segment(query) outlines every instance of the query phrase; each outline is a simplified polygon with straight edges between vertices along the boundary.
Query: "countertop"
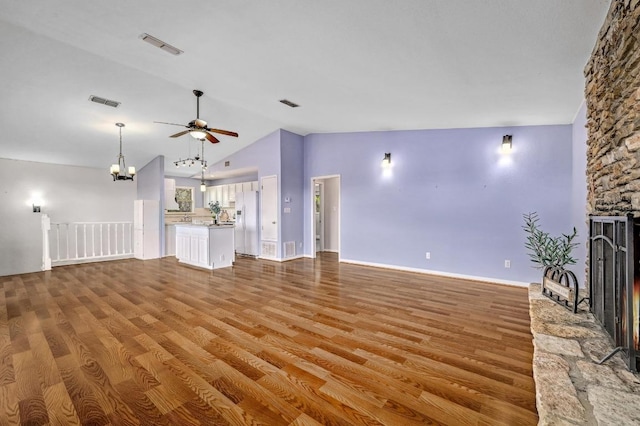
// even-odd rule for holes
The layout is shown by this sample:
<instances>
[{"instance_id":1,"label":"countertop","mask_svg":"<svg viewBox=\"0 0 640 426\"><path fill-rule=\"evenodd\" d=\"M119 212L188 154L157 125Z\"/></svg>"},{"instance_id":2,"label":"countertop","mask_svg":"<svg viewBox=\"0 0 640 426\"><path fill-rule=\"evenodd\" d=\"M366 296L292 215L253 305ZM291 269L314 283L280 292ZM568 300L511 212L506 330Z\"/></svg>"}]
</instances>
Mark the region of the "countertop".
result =
<instances>
[{"instance_id":1,"label":"countertop","mask_svg":"<svg viewBox=\"0 0 640 426\"><path fill-rule=\"evenodd\" d=\"M235 223L213 224L200 224L185 222L181 223L175 223L171 225L181 226L198 227L219 228L231 228L235 227Z\"/></svg>"}]
</instances>

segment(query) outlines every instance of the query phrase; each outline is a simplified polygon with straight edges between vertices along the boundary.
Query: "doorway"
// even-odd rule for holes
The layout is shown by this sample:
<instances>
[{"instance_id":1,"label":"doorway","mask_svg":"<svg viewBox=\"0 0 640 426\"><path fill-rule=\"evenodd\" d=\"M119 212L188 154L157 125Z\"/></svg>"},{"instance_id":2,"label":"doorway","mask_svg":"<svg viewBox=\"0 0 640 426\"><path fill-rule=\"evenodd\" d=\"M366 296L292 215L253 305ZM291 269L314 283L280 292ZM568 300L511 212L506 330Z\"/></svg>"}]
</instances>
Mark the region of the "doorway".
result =
<instances>
[{"instance_id":1,"label":"doorway","mask_svg":"<svg viewBox=\"0 0 640 426\"><path fill-rule=\"evenodd\" d=\"M315 225L315 251L318 252L324 251L324 237L325 233L324 226L324 182L318 181L314 183L314 185Z\"/></svg>"},{"instance_id":2,"label":"doorway","mask_svg":"<svg viewBox=\"0 0 640 426\"><path fill-rule=\"evenodd\" d=\"M340 253L340 175L315 177L311 179L312 196L311 197L311 221L310 246L311 257L315 258L317 252L329 252Z\"/></svg>"}]
</instances>

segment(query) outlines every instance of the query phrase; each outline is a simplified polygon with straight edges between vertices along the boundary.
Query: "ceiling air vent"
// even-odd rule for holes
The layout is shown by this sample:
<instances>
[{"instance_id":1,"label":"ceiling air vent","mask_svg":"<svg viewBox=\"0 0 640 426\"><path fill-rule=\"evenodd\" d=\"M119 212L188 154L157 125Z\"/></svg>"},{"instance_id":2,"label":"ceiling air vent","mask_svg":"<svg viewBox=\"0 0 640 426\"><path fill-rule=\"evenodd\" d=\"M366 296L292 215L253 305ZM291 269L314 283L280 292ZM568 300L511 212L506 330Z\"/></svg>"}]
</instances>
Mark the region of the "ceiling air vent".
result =
<instances>
[{"instance_id":1,"label":"ceiling air vent","mask_svg":"<svg viewBox=\"0 0 640 426\"><path fill-rule=\"evenodd\" d=\"M139 38L148 43L176 56L185 52L173 46L146 33L144 33L139 36Z\"/></svg>"},{"instance_id":2,"label":"ceiling air vent","mask_svg":"<svg viewBox=\"0 0 640 426\"><path fill-rule=\"evenodd\" d=\"M122 103L115 101L100 97L92 95L91 95L89 99L91 101L100 104L110 106L116 108Z\"/></svg>"},{"instance_id":3,"label":"ceiling air vent","mask_svg":"<svg viewBox=\"0 0 640 426\"><path fill-rule=\"evenodd\" d=\"M299 105L286 99L282 99L278 102L280 102L290 107L294 108L299 107Z\"/></svg>"}]
</instances>

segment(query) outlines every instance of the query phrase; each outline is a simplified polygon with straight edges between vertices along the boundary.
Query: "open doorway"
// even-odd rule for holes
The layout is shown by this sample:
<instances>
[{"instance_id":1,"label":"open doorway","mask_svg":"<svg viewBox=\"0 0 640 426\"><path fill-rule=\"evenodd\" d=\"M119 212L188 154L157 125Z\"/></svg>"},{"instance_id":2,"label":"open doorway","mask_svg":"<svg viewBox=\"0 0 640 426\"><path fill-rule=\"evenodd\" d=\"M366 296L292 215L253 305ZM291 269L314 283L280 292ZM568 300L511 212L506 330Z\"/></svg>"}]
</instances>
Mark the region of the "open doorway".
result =
<instances>
[{"instance_id":1,"label":"open doorway","mask_svg":"<svg viewBox=\"0 0 640 426\"><path fill-rule=\"evenodd\" d=\"M315 222L315 251L318 252L324 251L324 237L325 233L324 226L324 182L316 181L314 184L314 201L315 208L314 212Z\"/></svg>"},{"instance_id":2,"label":"open doorway","mask_svg":"<svg viewBox=\"0 0 640 426\"><path fill-rule=\"evenodd\" d=\"M312 214L311 223L311 255L315 258L317 252L333 252L339 254L340 250L340 177L337 175L333 176L328 176L316 177L311 179L311 187L313 190L311 200L312 206L311 210Z\"/></svg>"}]
</instances>

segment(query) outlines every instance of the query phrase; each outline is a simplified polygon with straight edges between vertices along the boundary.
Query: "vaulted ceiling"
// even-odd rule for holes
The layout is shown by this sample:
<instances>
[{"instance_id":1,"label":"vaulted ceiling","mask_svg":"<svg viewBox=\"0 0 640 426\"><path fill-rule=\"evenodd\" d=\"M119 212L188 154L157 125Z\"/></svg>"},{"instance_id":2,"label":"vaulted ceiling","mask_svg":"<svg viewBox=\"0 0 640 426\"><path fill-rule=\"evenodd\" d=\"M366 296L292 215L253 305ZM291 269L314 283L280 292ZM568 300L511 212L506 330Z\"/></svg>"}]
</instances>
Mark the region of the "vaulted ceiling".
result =
<instances>
[{"instance_id":1,"label":"vaulted ceiling","mask_svg":"<svg viewBox=\"0 0 640 426\"><path fill-rule=\"evenodd\" d=\"M123 148L127 163L141 167L159 154L166 155L168 173L191 176L193 170L170 169L172 161L195 154L200 144L188 136L170 139L181 128L152 123L157 120L185 124L196 117L194 89L204 90L199 115L213 127L238 131L239 139L221 136L221 143L205 145L205 157L211 164L280 127L298 133L555 124L571 123L584 97L583 71L611 1L607 0L322 0L197 0L175 1L0 0L0 157L109 169L118 152L118 122L124 122ZM148 33L184 51L177 57L140 40L141 33ZM122 103L117 109L88 101L92 94ZM277 101L285 98L301 105L292 109Z\"/></svg>"}]
</instances>

